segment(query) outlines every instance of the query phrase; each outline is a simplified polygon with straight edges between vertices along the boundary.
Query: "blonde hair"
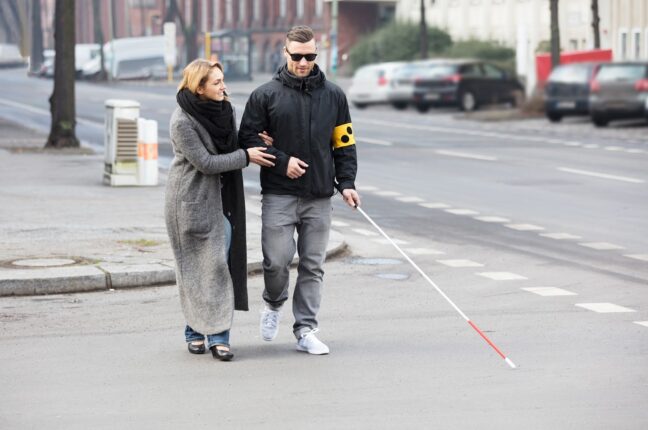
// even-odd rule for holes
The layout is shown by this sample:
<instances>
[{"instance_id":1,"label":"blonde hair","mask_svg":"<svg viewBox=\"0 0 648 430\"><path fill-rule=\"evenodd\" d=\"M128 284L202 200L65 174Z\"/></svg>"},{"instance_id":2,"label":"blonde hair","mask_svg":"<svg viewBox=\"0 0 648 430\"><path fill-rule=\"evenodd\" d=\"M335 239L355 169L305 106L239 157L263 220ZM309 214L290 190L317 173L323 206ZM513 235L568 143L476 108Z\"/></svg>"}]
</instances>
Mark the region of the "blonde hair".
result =
<instances>
[{"instance_id":1,"label":"blonde hair","mask_svg":"<svg viewBox=\"0 0 648 430\"><path fill-rule=\"evenodd\" d=\"M217 68L224 73L223 66L218 62L214 62L203 59L196 59L187 65L184 69L182 79L178 87L178 92L186 88L190 90L192 93L196 94L198 89L205 84L213 68Z\"/></svg>"}]
</instances>

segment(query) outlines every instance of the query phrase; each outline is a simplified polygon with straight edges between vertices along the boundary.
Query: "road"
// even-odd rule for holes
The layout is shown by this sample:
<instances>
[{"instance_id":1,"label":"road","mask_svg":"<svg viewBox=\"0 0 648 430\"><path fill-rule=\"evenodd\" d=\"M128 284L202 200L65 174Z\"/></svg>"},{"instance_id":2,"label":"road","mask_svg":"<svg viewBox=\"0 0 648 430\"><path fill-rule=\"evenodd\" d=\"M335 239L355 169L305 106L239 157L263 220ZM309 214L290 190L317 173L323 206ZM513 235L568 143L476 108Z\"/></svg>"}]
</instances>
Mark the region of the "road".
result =
<instances>
[{"instance_id":1,"label":"road","mask_svg":"<svg viewBox=\"0 0 648 430\"><path fill-rule=\"evenodd\" d=\"M404 249L451 299L520 367L512 371L460 316L359 214L336 202L334 224L351 246L350 255L328 264L322 316L322 338L330 342L332 354L322 359L295 354L289 332L290 316L286 311L278 344L262 344L258 337L256 311L237 316L235 346L239 359L226 369L208 359L193 360L182 349L178 330L181 320L175 289L164 288L37 298L2 299L0 310L6 330L0 330L0 378L10 383L0 390L0 422L41 424L51 428L80 428L92 419L98 428L143 428L149 418L165 429L223 421L232 428L251 428L265 423L268 428L553 428L648 429L648 294L648 129L642 122L620 123L602 131L577 118L555 125L539 120L482 123L463 119L448 109L423 114L380 107L352 111L360 163L358 181L365 211ZM100 147L105 98L131 98L142 102L142 116L159 120L162 157L169 157L168 118L175 105L172 86L139 84L101 85L77 84L78 136ZM47 101L52 81L29 79L14 71L1 71L0 115L40 129L48 127ZM241 85L229 83L239 117L247 96ZM252 199L259 187L255 168L245 171L248 196ZM251 279L253 309L260 308L261 278Z\"/></svg>"}]
</instances>

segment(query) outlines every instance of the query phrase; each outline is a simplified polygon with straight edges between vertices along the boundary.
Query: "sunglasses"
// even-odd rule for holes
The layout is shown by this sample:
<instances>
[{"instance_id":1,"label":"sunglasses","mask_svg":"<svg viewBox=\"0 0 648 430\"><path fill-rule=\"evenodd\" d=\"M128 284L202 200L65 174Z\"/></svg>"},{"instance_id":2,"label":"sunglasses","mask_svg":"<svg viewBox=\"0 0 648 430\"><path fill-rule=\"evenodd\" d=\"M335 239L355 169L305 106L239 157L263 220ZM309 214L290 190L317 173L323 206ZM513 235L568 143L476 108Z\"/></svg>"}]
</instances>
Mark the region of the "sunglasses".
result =
<instances>
[{"instance_id":1,"label":"sunglasses","mask_svg":"<svg viewBox=\"0 0 648 430\"><path fill-rule=\"evenodd\" d=\"M292 60L293 61L297 62L301 61L302 58L304 58L309 62L313 61L317 58L317 53L300 54L298 53L290 53L287 48L285 48L287 53L288 53Z\"/></svg>"}]
</instances>

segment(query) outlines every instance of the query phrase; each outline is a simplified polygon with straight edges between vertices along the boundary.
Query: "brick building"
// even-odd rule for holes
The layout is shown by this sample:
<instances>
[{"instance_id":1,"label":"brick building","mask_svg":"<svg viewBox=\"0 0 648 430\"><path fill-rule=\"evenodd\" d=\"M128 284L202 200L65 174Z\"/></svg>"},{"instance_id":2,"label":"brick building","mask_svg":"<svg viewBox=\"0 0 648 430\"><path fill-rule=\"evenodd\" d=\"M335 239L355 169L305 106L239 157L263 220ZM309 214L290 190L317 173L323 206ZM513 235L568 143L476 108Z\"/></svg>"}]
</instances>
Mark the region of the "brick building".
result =
<instances>
[{"instance_id":1,"label":"brick building","mask_svg":"<svg viewBox=\"0 0 648 430\"><path fill-rule=\"evenodd\" d=\"M252 72L270 72L277 64L277 54L281 53L286 33L290 27L300 24L311 26L315 30L320 52L318 63L326 70L331 61L330 39L332 0L176 0L181 15L188 25L193 24L198 32L197 42L199 55L203 53L204 33L222 30L238 30L250 33ZM162 26L172 0L111 0L101 2L101 16L104 39L142 36L162 34ZM348 52L358 38L394 17L397 0L338 0L338 53L340 72L344 71ZM77 43L95 43L92 0L77 0ZM53 47L51 24L55 0L42 0L44 19L46 47ZM180 60L184 58L185 43L178 27L178 50Z\"/></svg>"}]
</instances>

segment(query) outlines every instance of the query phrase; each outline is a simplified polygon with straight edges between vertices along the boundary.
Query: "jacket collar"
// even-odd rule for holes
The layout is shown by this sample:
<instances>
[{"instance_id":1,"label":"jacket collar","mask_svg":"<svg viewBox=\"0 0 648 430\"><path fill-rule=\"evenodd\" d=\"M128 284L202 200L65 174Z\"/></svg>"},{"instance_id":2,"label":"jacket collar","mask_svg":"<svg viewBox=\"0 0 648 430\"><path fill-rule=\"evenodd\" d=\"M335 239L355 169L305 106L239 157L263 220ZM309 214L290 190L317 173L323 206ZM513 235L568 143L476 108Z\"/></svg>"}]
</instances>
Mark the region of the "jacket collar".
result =
<instances>
[{"instance_id":1,"label":"jacket collar","mask_svg":"<svg viewBox=\"0 0 648 430\"><path fill-rule=\"evenodd\" d=\"M284 85L291 88L301 91L309 92L324 85L326 79L324 74L316 63L310 75L304 78L300 78L295 76L288 71L286 65L283 65L277 72L274 77L274 79L280 82Z\"/></svg>"}]
</instances>

